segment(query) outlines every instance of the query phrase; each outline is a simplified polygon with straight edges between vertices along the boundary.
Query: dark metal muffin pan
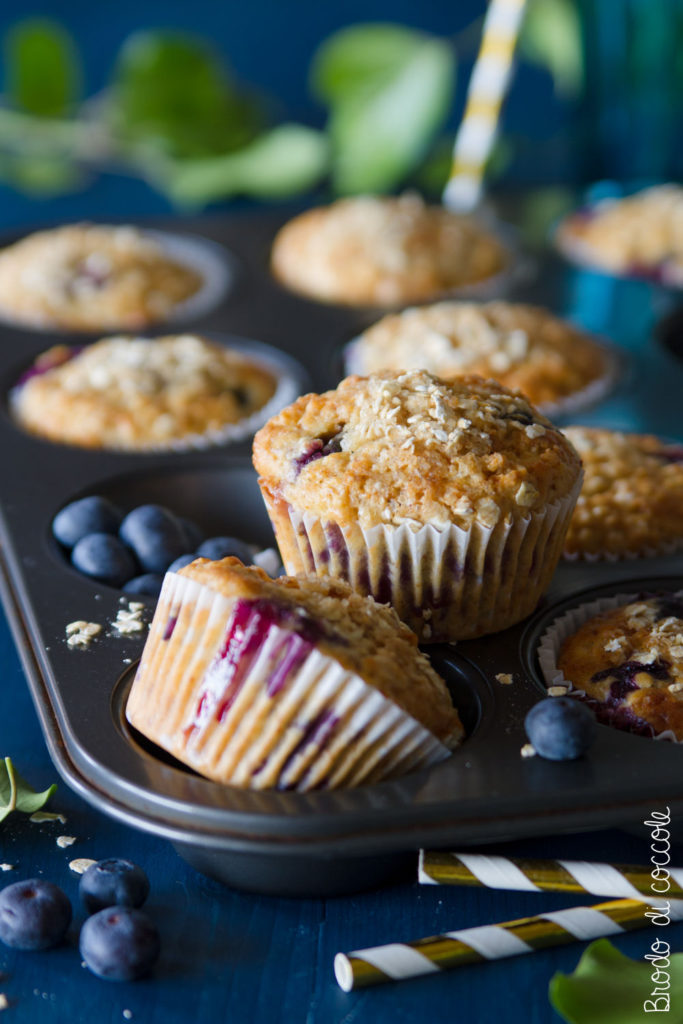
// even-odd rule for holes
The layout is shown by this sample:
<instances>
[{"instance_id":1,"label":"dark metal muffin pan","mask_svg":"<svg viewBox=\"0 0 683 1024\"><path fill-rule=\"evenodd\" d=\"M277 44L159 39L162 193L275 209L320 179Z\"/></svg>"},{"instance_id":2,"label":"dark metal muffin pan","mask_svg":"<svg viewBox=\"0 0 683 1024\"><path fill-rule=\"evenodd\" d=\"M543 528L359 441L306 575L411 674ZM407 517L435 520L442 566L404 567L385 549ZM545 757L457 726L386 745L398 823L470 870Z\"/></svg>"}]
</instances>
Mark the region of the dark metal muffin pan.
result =
<instances>
[{"instance_id":1,"label":"dark metal muffin pan","mask_svg":"<svg viewBox=\"0 0 683 1024\"><path fill-rule=\"evenodd\" d=\"M538 612L528 620L494 637L429 648L431 660L450 688L467 729L468 738L447 762L391 782L335 792L255 792L217 785L192 773L132 730L125 720L125 702L145 634L119 637L111 626L123 599L119 592L76 574L50 535L51 518L65 502L87 493L105 494L127 509L151 500L197 520L208 532L231 532L264 546L272 543L272 534L249 459L250 441L189 453L142 455L86 451L41 441L14 427L5 404L0 410L3 480L0 502L1 584L3 600L51 754L65 780L96 807L124 821L166 837L197 869L238 887L287 895L316 895L356 890L389 881L422 846L470 844L636 823L658 802L683 811L682 748L600 727L598 740L588 756L568 764L521 758L524 715L544 691L534 656L539 632L555 605L587 599L600 591L676 590L683 586L683 556L614 564L562 564ZM254 338L283 349L305 366L317 391L336 384L340 344L373 319L373 313L313 303L286 292L268 277L267 256L276 218L250 217L192 225L193 231L223 243L240 266L234 288L221 305L186 329ZM7 391L21 368L49 345L70 336L0 327L0 380ZM80 618L109 626L88 650L71 650L65 643L65 625ZM541 278L525 298L551 295L558 282ZM495 680L498 673L513 673L514 684L506 686ZM145 620L150 621L154 602L146 601Z\"/></svg>"}]
</instances>

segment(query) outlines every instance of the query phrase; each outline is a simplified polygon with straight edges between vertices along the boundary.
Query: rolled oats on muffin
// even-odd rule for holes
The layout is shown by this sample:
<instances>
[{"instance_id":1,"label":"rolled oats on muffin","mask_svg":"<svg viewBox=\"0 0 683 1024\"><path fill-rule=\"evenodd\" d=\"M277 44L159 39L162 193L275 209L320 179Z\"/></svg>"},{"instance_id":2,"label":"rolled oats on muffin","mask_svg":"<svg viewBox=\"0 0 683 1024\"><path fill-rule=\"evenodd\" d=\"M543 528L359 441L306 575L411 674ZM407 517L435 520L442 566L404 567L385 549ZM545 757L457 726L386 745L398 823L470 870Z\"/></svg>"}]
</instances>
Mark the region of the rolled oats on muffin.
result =
<instances>
[{"instance_id":1,"label":"rolled oats on muffin","mask_svg":"<svg viewBox=\"0 0 683 1024\"><path fill-rule=\"evenodd\" d=\"M168 253L162 243L151 235L130 226L113 226L82 223L37 232L5 248L0 254L0 314L16 322L32 326L94 331L114 329L136 329L168 319L179 305L196 294L202 286L201 274Z\"/></svg>"},{"instance_id":2,"label":"rolled oats on muffin","mask_svg":"<svg viewBox=\"0 0 683 1024\"><path fill-rule=\"evenodd\" d=\"M568 558L603 559L611 560L669 554L683 548L683 445L664 442L655 436L627 433L594 427L570 426L563 431L580 454L584 467L584 482L570 524L565 543L564 555Z\"/></svg>"},{"instance_id":3,"label":"rolled oats on muffin","mask_svg":"<svg viewBox=\"0 0 683 1024\"><path fill-rule=\"evenodd\" d=\"M202 446L221 442L254 427L251 419L269 404L279 384L275 372L244 353L194 335L173 335L154 339L121 337L106 338L86 347L56 346L41 355L12 392L11 406L14 417L23 428L48 440L91 448L139 451Z\"/></svg>"},{"instance_id":4,"label":"rolled oats on muffin","mask_svg":"<svg viewBox=\"0 0 683 1024\"><path fill-rule=\"evenodd\" d=\"M364 196L340 199L329 206L312 209L296 217L281 229L274 242L271 261L274 274L286 287L315 299L343 304L389 306L433 299L452 290L470 286L493 277L506 268L510 256L500 242L472 218L451 212L440 206L428 206L418 195L406 194L399 197Z\"/></svg>"},{"instance_id":5,"label":"rolled oats on muffin","mask_svg":"<svg viewBox=\"0 0 683 1024\"><path fill-rule=\"evenodd\" d=\"M447 383L423 371L386 372L365 378L349 377L332 392L304 396L269 421L255 436L253 455L261 487L287 571L346 578L356 590L392 604L400 616L424 641L451 641L502 630L530 614L548 584L561 553L564 536L580 484L580 460L569 442L518 393L471 375Z\"/></svg>"},{"instance_id":6,"label":"rolled oats on muffin","mask_svg":"<svg viewBox=\"0 0 683 1024\"><path fill-rule=\"evenodd\" d=\"M507 387L520 390L541 412L551 415L595 401L607 390L614 375L614 361L605 348L568 322L539 307L498 301L482 304L458 301L445 301L388 315L362 333L347 349L348 371L364 375L387 370L424 369L446 381L472 373L496 380Z\"/></svg>"},{"instance_id":7,"label":"rolled oats on muffin","mask_svg":"<svg viewBox=\"0 0 683 1024\"><path fill-rule=\"evenodd\" d=\"M683 187L673 184L665 184L645 189L622 199L605 199L570 215L561 222L557 232L558 245L569 257L618 275L652 277L679 287L683 286Z\"/></svg>"},{"instance_id":8,"label":"rolled oats on muffin","mask_svg":"<svg viewBox=\"0 0 683 1024\"><path fill-rule=\"evenodd\" d=\"M329 579L281 578L274 581L258 568L245 568L236 558L215 562L199 559L177 572L167 574L127 706L127 717L135 728L183 762L214 781L245 787L305 790L358 785L396 776L445 759L464 734L446 687L417 646L417 639L391 610L353 592L345 582Z\"/></svg>"},{"instance_id":9,"label":"rolled oats on muffin","mask_svg":"<svg viewBox=\"0 0 683 1024\"><path fill-rule=\"evenodd\" d=\"M592 708L602 723L637 734L683 740L683 591L599 599L572 610L553 623L543 638L539 658L547 682L569 684L572 692Z\"/></svg>"}]
</instances>

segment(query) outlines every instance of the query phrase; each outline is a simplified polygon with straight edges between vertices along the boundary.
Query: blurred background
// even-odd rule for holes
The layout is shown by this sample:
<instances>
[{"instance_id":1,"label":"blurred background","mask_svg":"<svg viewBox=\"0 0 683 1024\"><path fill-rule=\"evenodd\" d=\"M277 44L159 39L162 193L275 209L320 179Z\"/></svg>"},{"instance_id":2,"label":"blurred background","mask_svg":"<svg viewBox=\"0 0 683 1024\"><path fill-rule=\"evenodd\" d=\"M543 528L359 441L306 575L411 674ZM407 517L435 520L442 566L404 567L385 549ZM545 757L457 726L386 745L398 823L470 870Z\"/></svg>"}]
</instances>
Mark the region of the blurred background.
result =
<instances>
[{"instance_id":1,"label":"blurred background","mask_svg":"<svg viewBox=\"0 0 683 1024\"><path fill-rule=\"evenodd\" d=\"M463 112L468 80L479 44L486 4L483 0L348 0L328 4L306 0L252 0L248 3L174 0L96 4L82 0L31 5L7 0L0 13L3 95L0 110L0 221L7 226L106 215L129 217L295 199L415 187L437 198L447 178L454 133ZM508 191L527 186L547 186L547 196L606 178L636 184L683 177L683 0L528 0L512 82L486 177L491 189Z\"/></svg>"}]
</instances>

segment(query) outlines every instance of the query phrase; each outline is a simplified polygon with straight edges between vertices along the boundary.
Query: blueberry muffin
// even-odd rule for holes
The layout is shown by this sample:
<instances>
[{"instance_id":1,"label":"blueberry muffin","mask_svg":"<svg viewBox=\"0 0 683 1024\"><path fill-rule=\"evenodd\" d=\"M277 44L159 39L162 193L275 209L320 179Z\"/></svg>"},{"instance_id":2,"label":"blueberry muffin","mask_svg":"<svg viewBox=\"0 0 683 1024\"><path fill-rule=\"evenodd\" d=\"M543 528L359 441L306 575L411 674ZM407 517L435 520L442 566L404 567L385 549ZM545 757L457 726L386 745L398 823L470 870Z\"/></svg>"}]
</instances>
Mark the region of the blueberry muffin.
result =
<instances>
[{"instance_id":1,"label":"blueberry muffin","mask_svg":"<svg viewBox=\"0 0 683 1024\"><path fill-rule=\"evenodd\" d=\"M563 430L581 456L584 467L584 482L570 524L565 543L565 556L569 558L610 559L667 554L683 547L683 445L668 444L653 436L624 433L606 429L572 426Z\"/></svg>"},{"instance_id":2,"label":"blueberry muffin","mask_svg":"<svg viewBox=\"0 0 683 1024\"><path fill-rule=\"evenodd\" d=\"M592 616L561 643L557 664L564 678L581 691L601 722L632 732L652 736L671 732L677 740L683 740L683 593L667 594L640 597Z\"/></svg>"},{"instance_id":3,"label":"blueberry muffin","mask_svg":"<svg viewBox=\"0 0 683 1024\"><path fill-rule=\"evenodd\" d=\"M419 196L411 194L398 197L365 196L341 199L329 206L310 210L296 217L282 228L275 240L272 253L272 272L287 287L315 299L343 304L390 306L432 299L446 292L476 284L497 275L506 267L508 256L499 241L471 218L447 211L444 207L426 205Z\"/></svg>"},{"instance_id":4,"label":"blueberry muffin","mask_svg":"<svg viewBox=\"0 0 683 1024\"><path fill-rule=\"evenodd\" d=\"M626 198L604 200L571 215L562 222L557 233L558 245L569 256L616 275L651 277L679 287L683 285L683 188L672 183L646 189Z\"/></svg>"},{"instance_id":5,"label":"blueberry muffin","mask_svg":"<svg viewBox=\"0 0 683 1024\"><path fill-rule=\"evenodd\" d=\"M129 226L77 224L34 233L0 252L0 315L26 325L60 329L94 331L113 329L136 329L170 318L177 306L197 293L202 285L202 278L195 270L171 257L154 237Z\"/></svg>"},{"instance_id":6,"label":"blueberry muffin","mask_svg":"<svg viewBox=\"0 0 683 1024\"><path fill-rule=\"evenodd\" d=\"M554 570L580 483L580 461L570 443L521 396L491 381L472 376L444 382L423 371L386 372L366 378L349 377L334 391L304 396L269 421L256 435L252 456L287 571L347 578L356 590L393 605L402 619L425 641L455 640L504 629L533 611Z\"/></svg>"},{"instance_id":7,"label":"blueberry muffin","mask_svg":"<svg viewBox=\"0 0 683 1024\"><path fill-rule=\"evenodd\" d=\"M176 573L167 574L126 710L130 724L184 763L215 781L249 788L312 789L351 786L387 778L442 760L460 741L464 731L443 682L417 647L417 639L397 618L393 611L353 592L345 582L329 579L281 578L274 581L258 568L245 568L236 558L213 562L201 558Z\"/></svg>"},{"instance_id":8,"label":"blueberry muffin","mask_svg":"<svg viewBox=\"0 0 683 1024\"><path fill-rule=\"evenodd\" d=\"M117 337L104 339L86 347L57 346L43 353L12 392L11 406L14 417L23 428L48 440L91 448L141 451L202 446L227 440L248 427L252 418L274 397L278 382L273 372L239 352L194 335L174 335L156 339Z\"/></svg>"},{"instance_id":9,"label":"blueberry muffin","mask_svg":"<svg viewBox=\"0 0 683 1024\"><path fill-rule=\"evenodd\" d=\"M597 399L608 386L613 362L602 347L572 325L537 307L498 301L481 304L447 301L386 316L363 333L347 349L347 365L350 372L369 374L385 370L408 370L422 368L443 379L450 380L471 373L494 379L510 388L520 390L540 411L550 414Z\"/></svg>"}]
</instances>

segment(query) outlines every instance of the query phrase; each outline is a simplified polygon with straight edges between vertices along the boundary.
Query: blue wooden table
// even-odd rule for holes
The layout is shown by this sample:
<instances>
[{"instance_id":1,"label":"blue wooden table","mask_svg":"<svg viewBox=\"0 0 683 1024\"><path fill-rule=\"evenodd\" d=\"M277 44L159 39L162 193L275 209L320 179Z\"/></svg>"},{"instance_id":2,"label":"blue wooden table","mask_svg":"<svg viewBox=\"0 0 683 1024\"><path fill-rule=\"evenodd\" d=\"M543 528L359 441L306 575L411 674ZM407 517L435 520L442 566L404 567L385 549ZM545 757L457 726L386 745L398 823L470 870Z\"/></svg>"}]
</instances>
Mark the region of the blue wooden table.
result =
<instances>
[{"instance_id":1,"label":"blue wooden table","mask_svg":"<svg viewBox=\"0 0 683 1024\"><path fill-rule=\"evenodd\" d=\"M515 918L583 902L571 897L418 886L415 882L351 897L323 900L286 900L233 892L195 873L179 858L169 844L110 820L61 785L50 806L68 821L36 824L16 813L0 825L0 861L15 867L0 877L0 885L38 874L62 886L74 903L75 917L66 945L47 953L17 953L0 946L0 991L9 998L8 1023L106 1024L130 1019L148 1024L297 1022L335 1024L377 1024L428 1021L546 1024L560 1020L548 1003L547 984L555 971L573 971L582 949L576 945L408 982L344 995L335 983L332 968L334 953ZM672 299L644 285L615 285L598 275L571 272L554 304L592 328L613 334L632 355L633 367L629 379L609 403L581 419L682 437L680 396L683 392L683 368L653 344L652 321L665 312ZM152 977L137 983L109 983L98 980L80 964L76 933L85 916L78 904L78 878L67 865L75 857L99 858L124 856L144 866L153 884L148 909L160 927L163 945L162 957ZM0 624L0 755L9 755L33 785L42 789L56 778L4 619ZM644 863L650 855L646 838L620 831L512 843L503 849L528 855ZM157 213L132 184L112 191L105 181L99 187L105 194L60 201L48 211L51 219ZM649 930L616 939L619 949L638 960L645 956L653 937ZM0 221L17 223L23 205L13 209L0 195ZM673 949L682 948L683 925L669 926L666 936ZM61 849L55 840L63 833L77 838L72 847ZM683 848L677 849L674 863L683 863Z\"/></svg>"}]
</instances>

